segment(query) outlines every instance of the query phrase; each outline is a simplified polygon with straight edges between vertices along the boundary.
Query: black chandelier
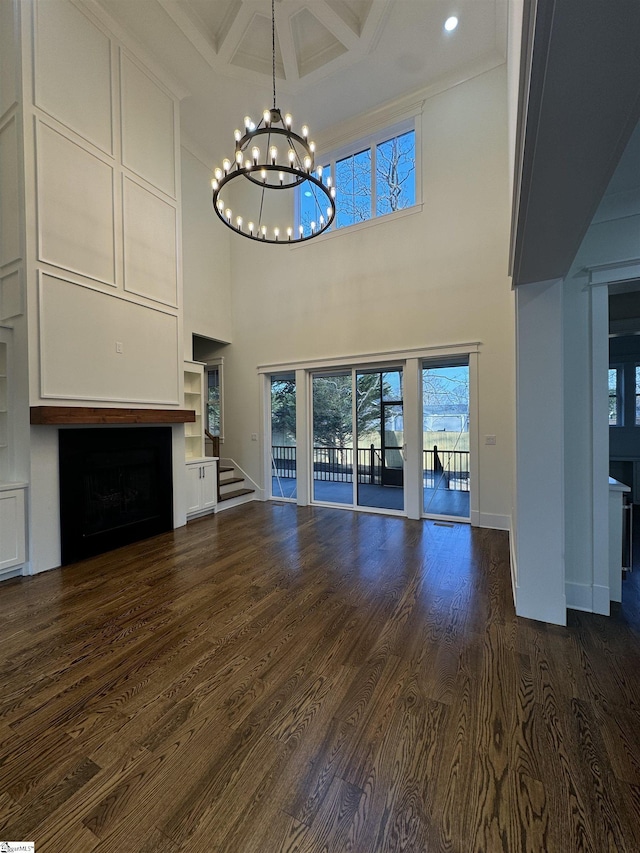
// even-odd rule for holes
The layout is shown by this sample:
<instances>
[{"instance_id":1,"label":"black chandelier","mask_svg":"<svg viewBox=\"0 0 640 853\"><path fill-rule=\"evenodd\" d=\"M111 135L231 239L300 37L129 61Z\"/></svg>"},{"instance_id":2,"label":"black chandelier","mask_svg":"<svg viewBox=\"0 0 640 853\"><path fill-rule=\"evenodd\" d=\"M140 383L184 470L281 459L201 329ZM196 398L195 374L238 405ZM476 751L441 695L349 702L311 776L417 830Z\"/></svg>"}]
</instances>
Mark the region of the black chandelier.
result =
<instances>
[{"instance_id":1,"label":"black chandelier","mask_svg":"<svg viewBox=\"0 0 640 853\"><path fill-rule=\"evenodd\" d=\"M288 113L283 117L276 103L275 47L275 0L272 0L272 52L273 108L265 110L257 126L248 115L244 119L244 132L235 130L235 153L233 161L226 159L215 170L212 182L214 210L222 222L238 234L260 242L276 244L292 244L312 239L327 230L334 220L336 211L335 201L336 191L330 175L323 176L322 166L316 168L314 160L315 144L309 140L308 126L302 126L300 135L292 131L292 118ZM294 230L293 222L295 206L294 197L297 190L311 201L312 214Z\"/></svg>"}]
</instances>

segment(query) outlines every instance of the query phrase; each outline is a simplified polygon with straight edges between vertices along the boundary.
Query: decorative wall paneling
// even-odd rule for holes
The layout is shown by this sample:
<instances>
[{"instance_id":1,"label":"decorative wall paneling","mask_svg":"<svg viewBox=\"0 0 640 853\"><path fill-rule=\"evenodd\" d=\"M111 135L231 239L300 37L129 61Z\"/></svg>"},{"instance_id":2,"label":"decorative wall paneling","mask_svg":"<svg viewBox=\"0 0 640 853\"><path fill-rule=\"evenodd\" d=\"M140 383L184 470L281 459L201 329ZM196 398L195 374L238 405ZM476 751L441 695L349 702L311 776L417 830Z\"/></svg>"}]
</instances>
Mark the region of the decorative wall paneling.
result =
<instances>
[{"instance_id":1,"label":"decorative wall paneling","mask_svg":"<svg viewBox=\"0 0 640 853\"><path fill-rule=\"evenodd\" d=\"M115 287L116 277L114 170L113 162L75 141L51 125L41 120L36 123L38 237L38 256L41 261Z\"/></svg>"},{"instance_id":2,"label":"decorative wall paneling","mask_svg":"<svg viewBox=\"0 0 640 853\"><path fill-rule=\"evenodd\" d=\"M14 19L12 4L8 2L1 2L0 7L0 119L2 119L9 110L17 104L18 100L17 55L16 45L18 44L17 29Z\"/></svg>"},{"instance_id":3,"label":"decorative wall paneling","mask_svg":"<svg viewBox=\"0 0 640 853\"><path fill-rule=\"evenodd\" d=\"M42 272L40 276L39 291L41 397L48 398L174 405L179 404L178 337L178 317L173 313L137 304L102 291Z\"/></svg>"},{"instance_id":4,"label":"decorative wall paneling","mask_svg":"<svg viewBox=\"0 0 640 853\"><path fill-rule=\"evenodd\" d=\"M111 43L109 37L70 2L53 3L48 0L37 0L34 11L34 104L107 154L113 155L113 112Z\"/></svg>"},{"instance_id":5,"label":"decorative wall paneling","mask_svg":"<svg viewBox=\"0 0 640 853\"><path fill-rule=\"evenodd\" d=\"M164 93L135 59L120 49L120 88L122 160L123 165L171 197L176 199L176 150L174 130L175 119L173 99Z\"/></svg>"},{"instance_id":6,"label":"decorative wall paneling","mask_svg":"<svg viewBox=\"0 0 640 853\"><path fill-rule=\"evenodd\" d=\"M30 337L40 375L32 385L32 397L144 404L178 405L181 398L178 342L180 337L181 280L178 262L180 251L176 97L108 30L97 7L80 5L73 0L33 0L33 59L31 63L35 144L35 196L37 212L37 273L39 288L34 307L40 322L31 328Z\"/></svg>"},{"instance_id":7,"label":"decorative wall paneling","mask_svg":"<svg viewBox=\"0 0 640 853\"><path fill-rule=\"evenodd\" d=\"M20 209L20 195L18 166L19 162L18 129L17 116L15 112L5 120L0 129L0 266L4 266L20 258L21 254L20 223L17 213Z\"/></svg>"},{"instance_id":8,"label":"decorative wall paneling","mask_svg":"<svg viewBox=\"0 0 640 853\"><path fill-rule=\"evenodd\" d=\"M123 210L124 283L125 291L174 307L178 305L177 250L177 228L176 207L124 174L122 188Z\"/></svg>"},{"instance_id":9,"label":"decorative wall paneling","mask_svg":"<svg viewBox=\"0 0 640 853\"><path fill-rule=\"evenodd\" d=\"M24 300L23 277L22 269L18 268L3 272L0 276L0 321L4 321L12 319L24 313Z\"/></svg>"}]
</instances>

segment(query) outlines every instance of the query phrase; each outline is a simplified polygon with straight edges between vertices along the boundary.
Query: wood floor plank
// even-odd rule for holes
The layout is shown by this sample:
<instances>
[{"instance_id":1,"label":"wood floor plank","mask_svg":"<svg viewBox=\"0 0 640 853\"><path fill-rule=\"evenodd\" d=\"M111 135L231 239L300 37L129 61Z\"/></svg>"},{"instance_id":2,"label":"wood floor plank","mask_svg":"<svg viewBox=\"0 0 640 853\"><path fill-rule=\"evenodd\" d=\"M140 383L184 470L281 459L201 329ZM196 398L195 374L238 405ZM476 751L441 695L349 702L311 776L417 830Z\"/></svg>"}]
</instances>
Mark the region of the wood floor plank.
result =
<instances>
[{"instance_id":1,"label":"wood floor plank","mask_svg":"<svg viewBox=\"0 0 640 853\"><path fill-rule=\"evenodd\" d=\"M39 853L106 853L114 849L127 853L386 853L636 853L640 848L640 578L625 579L625 599L609 618L571 612L566 629L517 618L512 603L508 536L503 532L291 504L254 502L143 542L33 578L0 584L0 617L6 630L0 650L0 836L30 835Z\"/></svg>"}]
</instances>

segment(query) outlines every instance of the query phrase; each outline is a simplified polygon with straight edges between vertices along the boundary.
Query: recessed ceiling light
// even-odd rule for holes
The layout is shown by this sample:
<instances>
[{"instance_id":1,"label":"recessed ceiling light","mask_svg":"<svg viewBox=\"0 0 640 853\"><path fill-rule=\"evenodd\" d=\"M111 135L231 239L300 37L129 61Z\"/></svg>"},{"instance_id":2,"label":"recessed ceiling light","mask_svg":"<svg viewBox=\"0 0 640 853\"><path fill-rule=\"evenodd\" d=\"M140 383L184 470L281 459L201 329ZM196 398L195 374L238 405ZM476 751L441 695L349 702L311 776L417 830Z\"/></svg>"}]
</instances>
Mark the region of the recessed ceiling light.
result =
<instances>
[{"instance_id":1,"label":"recessed ceiling light","mask_svg":"<svg viewBox=\"0 0 640 853\"><path fill-rule=\"evenodd\" d=\"M448 32L455 30L458 25L458 18L455 16L450 16L446 21L444 25L444 29Z\"/></svg>"}]
</instances>

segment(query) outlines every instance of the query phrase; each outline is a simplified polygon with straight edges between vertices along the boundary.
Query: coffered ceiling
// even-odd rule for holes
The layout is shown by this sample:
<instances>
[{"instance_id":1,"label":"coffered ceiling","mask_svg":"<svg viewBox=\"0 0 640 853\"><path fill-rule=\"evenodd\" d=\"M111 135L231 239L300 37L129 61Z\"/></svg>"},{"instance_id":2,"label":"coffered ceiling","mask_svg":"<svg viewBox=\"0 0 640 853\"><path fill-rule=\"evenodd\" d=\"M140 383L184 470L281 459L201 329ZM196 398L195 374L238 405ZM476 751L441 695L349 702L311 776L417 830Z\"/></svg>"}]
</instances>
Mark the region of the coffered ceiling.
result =
<instances>
[{"instance_id":1,"label":"coffered ceiling","mask_svg":"<svg viewBox=\"0 0 640 853\"><path fill-rule=\"evenodd\" d=\"M371 50L392 4L391 0L286 0L275 2L276 47L276 77L294 86L307 78L321 77L339 65L344 68ZM240 70L268 77L272 75L272 53L271 6L262 0L160 0L163 9L213 68L229 71Z\"/></svg>"},{"instance_id":2,"label":"coffered ceiling","mask_svg":"<svg viewBox=\"0 0 640 853\"><path fill-rule=\"evenodd\" d=\"M506 54L507 0L275 0L276 41L276 82L279 106L310 125L315 134L411 92L444 88L503 62ZM218 157L223 129L227 140L246 113L259 115L272 99L271 0L84 0L98 5L188 92L181 105L181 126L186 136L204 151ZM459 25L454 32L445 32L443 24L451 14L459 17Z\"/></svg>"}]
</instances>

